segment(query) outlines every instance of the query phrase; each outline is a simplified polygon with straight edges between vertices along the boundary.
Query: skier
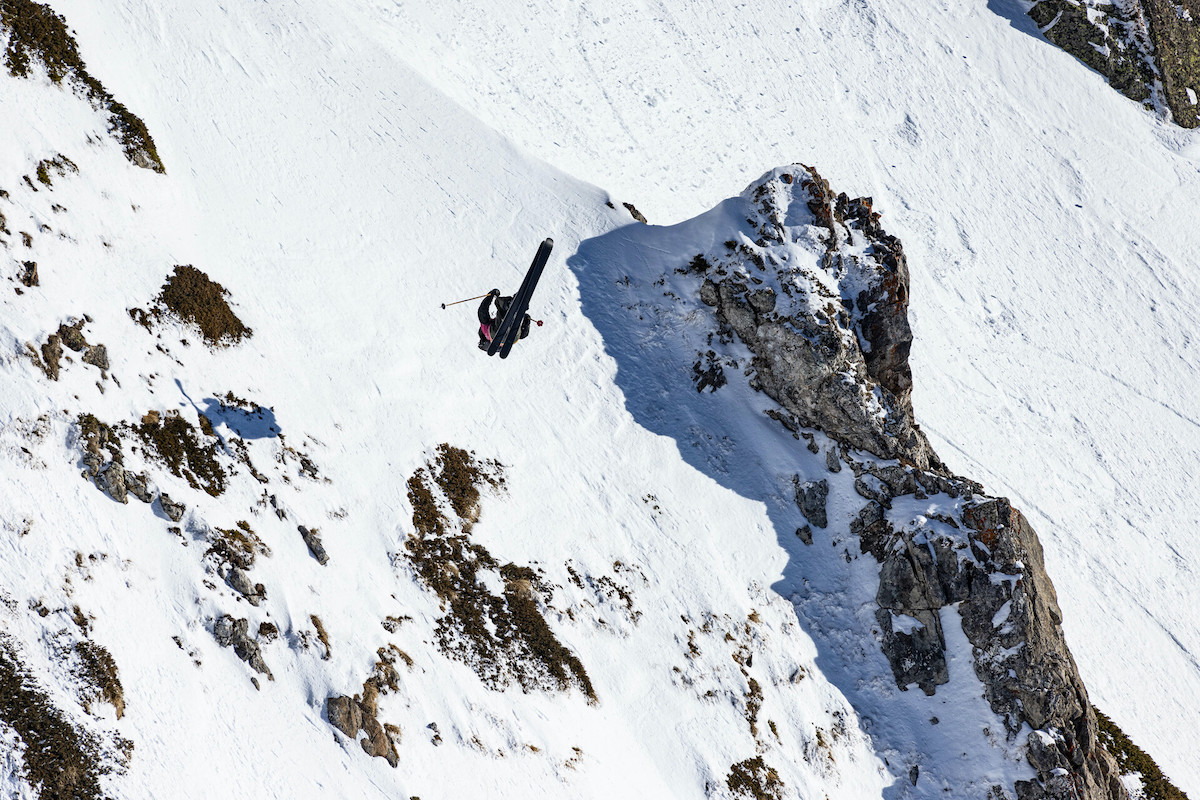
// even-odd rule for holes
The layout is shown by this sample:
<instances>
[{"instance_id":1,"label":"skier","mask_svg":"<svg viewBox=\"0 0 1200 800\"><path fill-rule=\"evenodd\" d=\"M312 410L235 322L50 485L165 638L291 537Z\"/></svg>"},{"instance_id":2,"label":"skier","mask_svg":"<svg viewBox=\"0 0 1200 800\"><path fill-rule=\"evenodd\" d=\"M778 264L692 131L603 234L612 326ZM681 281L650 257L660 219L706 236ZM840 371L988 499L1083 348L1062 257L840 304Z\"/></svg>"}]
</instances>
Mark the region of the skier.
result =
<instances>
[{"instance_id":1,"label":"skier","mask_svg":"<svg viewBox=\"0 0 1200 800\"><path fill-rule=\"evenodd\" d=\"M478 317L480 323L478 348L486 351L492 341L493 337L498 331L500 324L513 300L512 296L501 297L498 289L493 289L483 300L479 308ZM518 339L526 338L530 332L531 316L526 312L521 323ZM496 313L494 317L490 314L490 306L494 300L496 305Z\"/></svg>"}]
</instances>

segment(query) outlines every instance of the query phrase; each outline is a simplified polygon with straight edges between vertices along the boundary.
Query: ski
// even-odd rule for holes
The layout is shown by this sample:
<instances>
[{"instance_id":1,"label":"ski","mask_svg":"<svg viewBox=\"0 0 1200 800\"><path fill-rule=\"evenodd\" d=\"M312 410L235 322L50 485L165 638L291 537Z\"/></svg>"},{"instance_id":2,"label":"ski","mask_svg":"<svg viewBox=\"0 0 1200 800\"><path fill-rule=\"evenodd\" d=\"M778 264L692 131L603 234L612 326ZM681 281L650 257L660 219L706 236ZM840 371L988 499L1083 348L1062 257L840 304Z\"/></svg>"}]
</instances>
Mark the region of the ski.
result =
<instances>
[{"instance_id":1,"label":"ski","mask_svg":"<svg viewBox=\"0 0 1200 800\"><path fill-rule=\"evenodd\" d=\"M547 238L542 242L522 283L487 350L489 356L499 353L501 358L506 358L520 335L521 324L528 309L530 299L543 270L547 263L553 246L553 239Z\"/></svg>"}]
</instances>

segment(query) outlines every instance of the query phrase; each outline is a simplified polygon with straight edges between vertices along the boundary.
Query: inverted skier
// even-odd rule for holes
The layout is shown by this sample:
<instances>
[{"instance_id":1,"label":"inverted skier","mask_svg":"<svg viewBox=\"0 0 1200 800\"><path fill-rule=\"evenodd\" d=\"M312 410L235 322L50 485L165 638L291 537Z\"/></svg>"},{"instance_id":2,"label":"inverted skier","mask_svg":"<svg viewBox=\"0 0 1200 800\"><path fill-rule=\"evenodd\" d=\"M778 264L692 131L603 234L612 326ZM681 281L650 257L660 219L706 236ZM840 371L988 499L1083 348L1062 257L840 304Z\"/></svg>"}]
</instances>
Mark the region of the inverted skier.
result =
<instances>
[{"instance_id":1,"label":"inverted skier","mask_svg":"<svg viewBox=\"0 0 1200 800\"><path fill-rule=\"evenodd\" d=\"M513 296L505 296L501 297L498 289L493 289L489 294L485 296L479 308L478 317L480 323L478 348L486 351L499 329L500 324L513 300ZM518 340L526 338L530 332L531 318L527 312L521 323ZM495 317L491 313L491 306L494 300L496 307Z\"/></svg>"}]
</instances>

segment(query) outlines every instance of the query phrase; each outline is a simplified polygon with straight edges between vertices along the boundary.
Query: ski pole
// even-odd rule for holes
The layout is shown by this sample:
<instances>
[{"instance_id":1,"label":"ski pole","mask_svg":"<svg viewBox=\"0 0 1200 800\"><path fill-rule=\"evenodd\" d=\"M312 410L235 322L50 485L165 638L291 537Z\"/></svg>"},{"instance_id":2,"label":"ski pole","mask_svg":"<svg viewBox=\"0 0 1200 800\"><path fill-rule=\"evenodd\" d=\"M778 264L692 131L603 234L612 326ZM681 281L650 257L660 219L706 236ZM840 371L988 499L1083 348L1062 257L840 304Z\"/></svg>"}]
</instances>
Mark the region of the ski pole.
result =
<instances>
[{"instance_id":1,"label":"ski pole","mask_svg":"<svg viewBox=\"0 0 1200 800\"><path fill-rule=\"evenodd\" d=\"M450 306L475 300L481 299L489 295L486 294L466 299L449 303L442 303L440 308L445 309Z\"/></svg>"}]
</instances>

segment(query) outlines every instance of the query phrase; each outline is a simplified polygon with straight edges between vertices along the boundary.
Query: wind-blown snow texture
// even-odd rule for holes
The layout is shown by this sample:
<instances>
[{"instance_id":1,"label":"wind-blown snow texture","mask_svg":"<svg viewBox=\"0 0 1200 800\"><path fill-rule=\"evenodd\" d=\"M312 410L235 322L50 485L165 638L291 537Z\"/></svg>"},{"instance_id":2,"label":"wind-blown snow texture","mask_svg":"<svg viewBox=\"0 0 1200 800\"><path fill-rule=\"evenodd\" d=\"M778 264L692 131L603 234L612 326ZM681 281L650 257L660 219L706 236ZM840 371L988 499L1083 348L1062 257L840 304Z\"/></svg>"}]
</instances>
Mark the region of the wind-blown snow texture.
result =
<instances>
[{"instance_id":1,"label":"wind-blown snow texture","mask_svg":"<svg viewBox=\"0 0 1200 800\"><path fill-rule=\"evenodd\" d=\"M380 2L335 10L317 2L240 6L57 1L93 74L149 125L168 176L131 168L86 103L44 82L1 78L0 156L10 267L37 260L41 286L3 295L0 325L11 355L86 312L88 341L106 343L115 383L75 359L50 383L24 357L6 356L0 412L7 629L44 685L56 687L52 631L67 629L76 603L120 666L126 716L87 722L135 742L127 774L105 779L116 796L207 796L269 787L280 796L698 796L724 791L730 766L759 754L803 797L942 796L940 784L1028 778L1030 767L934 708L956 708L970 721L989 715L968 663L950 664L951 682L933 697L897 690L874 642L844 633L873 613L869 562L807 565L816 578L796 610L779 588L797 588L798 511L783 504L780 477L821 467L759 411L769 402L740 383L701 397L673 372L677 345L661 342L667 371L638 393L623 379L658 334L610 322L623 294L605 271L563 261L631 220L586 180L636 202L652 221L686 219L716 205L776 162L814 161L839 189L871 195L905 245L913 275L915 411L943 458L1024 509L1044 538L1070 641L1093 699L1193 792L1198 590L1184 542L1198 520L1186 501L1198 436L1186 402L1197 386L1192 312L1200 141L1156 123L1071 59L1033 36L1020 8L765 4L721 12L624 3L576 9L455 5L436 12ZM473 535L500 560L537 566L556 589L545 616L587 668L599 696L493 693L430 645L440 608L395 555L413 526L404 483L444 440L505 463L507 490L486 496ZM117 504L83 480L70 422L82 410L110 423L177 408L191 421L227 391L270 407L285 440L217 425L216 433L243 436L265 487L240 466L228 494L212 499L158 468L159 487L189 504L179 537L151 506ZM170 324L159 339L131 323L125 309L149 304L174 264L193 264L224 285L253 339L215 352ZM547 321L501 366L476 351L469 304L441 312L439 303L516 284L538 241L557 240L533 310ZM336 735L322 715L327 695L356 693L389 641L414 659L378 714L404 731L397 771ZM273 551L252 568L268 599L251 609L203 565L205 530L247 519ZM248 667L210 633L219 613L277 623L282 638L261 648L275 679L255 692ZM703 216L677 241L660 231L654 275L707 247ZM20 178L58 152L81 169L35 194ZM331 563L317 565L295 525L319 526ZM285 441L319 466L314 481L282 450ZM332 647L318 646L311 614L321 617ZM258 505L264 487L288 516ZM11 758L0 786L15 792ZM407 615L393 634L379 623Z\"/></svg>"}]
</instances>

